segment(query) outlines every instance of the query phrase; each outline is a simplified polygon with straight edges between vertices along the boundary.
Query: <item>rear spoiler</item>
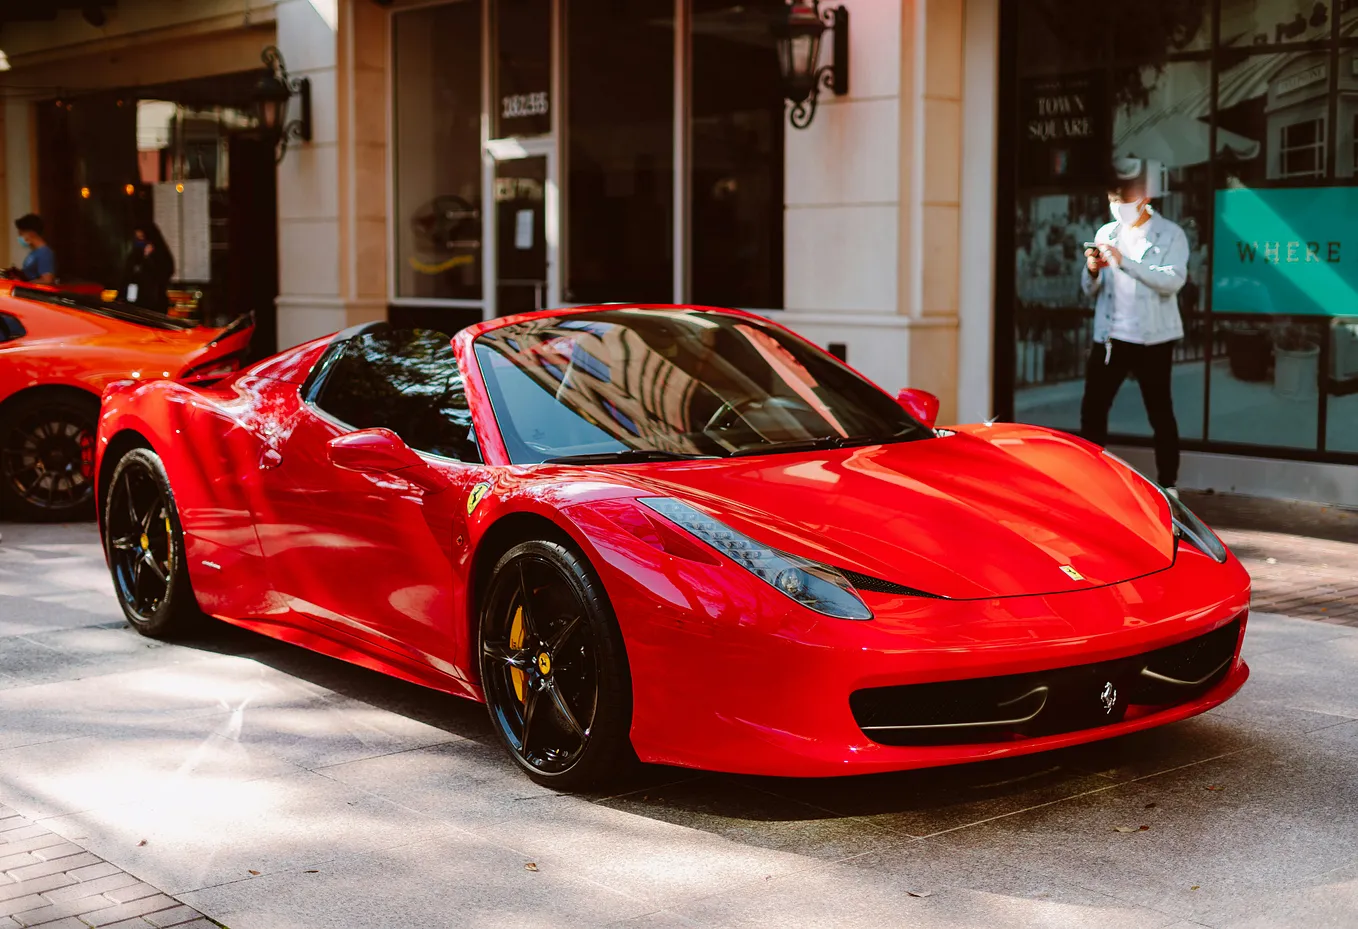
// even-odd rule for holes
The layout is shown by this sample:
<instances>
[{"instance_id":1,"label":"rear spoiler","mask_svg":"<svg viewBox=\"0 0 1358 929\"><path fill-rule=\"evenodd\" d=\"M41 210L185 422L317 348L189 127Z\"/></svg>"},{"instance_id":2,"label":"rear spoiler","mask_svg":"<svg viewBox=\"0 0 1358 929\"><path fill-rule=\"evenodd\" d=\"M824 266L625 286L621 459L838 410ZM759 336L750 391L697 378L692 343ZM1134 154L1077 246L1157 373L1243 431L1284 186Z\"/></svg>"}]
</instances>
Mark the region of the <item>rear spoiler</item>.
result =
<instances>
[{"instance_id":1,"label":"rear spoiler","mask_svg":"<svg viewBox=\"0 0 1358 929\"><path fill-rule=\"evenodd\" d=\"M237 318L217 333L204 346L202 352L191 367L176 378L179 382L199 386L210 386L241 369L252 338L255 325L255 314L251 312Z\"/></svg>"}]
</instances>

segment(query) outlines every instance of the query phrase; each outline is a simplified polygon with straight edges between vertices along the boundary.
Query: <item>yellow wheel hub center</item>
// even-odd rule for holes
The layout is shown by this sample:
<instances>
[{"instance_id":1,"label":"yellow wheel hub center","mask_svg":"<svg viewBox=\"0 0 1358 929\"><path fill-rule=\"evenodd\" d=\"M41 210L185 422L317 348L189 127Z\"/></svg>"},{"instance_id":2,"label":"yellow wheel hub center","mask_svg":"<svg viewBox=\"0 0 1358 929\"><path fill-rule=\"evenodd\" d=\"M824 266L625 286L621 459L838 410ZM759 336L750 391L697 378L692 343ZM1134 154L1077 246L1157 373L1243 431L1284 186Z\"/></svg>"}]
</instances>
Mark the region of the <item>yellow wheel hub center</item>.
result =
<instances>
[{"instance_id":1,"label":"yellow wheel hub center","mask_svg":"<svg viewBox=\"0 0 1358 929\"><path fill-rule=\"evenodd\" d=\"M144 551L149 550L149 538L144 532L140 538L140 546Z\"/></svg>"},{"instance_id":2,"label":"yellow wheel hub center","mask_svg":"<svg viewBox=\"0 0 1358 929\"><path fill-rule=\"evenodd\" d=\"M538 669L542 675L549 674L552 666L550 657L547 652L543 652L538 655L537 662Z\"/></svg>"}]
</instances>

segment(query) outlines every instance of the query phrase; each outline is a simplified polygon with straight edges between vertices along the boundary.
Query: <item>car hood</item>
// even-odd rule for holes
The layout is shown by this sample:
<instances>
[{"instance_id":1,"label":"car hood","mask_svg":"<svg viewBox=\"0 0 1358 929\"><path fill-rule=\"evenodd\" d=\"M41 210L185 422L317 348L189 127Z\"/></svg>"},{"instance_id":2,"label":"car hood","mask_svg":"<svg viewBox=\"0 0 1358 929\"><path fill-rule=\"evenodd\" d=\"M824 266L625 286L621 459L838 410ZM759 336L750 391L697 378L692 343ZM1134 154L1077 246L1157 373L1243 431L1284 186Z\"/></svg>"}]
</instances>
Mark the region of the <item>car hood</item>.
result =
<instances>
[{"instance_id":1,"label":"car hood","mask_svg":"<svg viewBox=\"0 0 1358 929\"><path fill-rule=\"evenodd\" d=\"M921 441L824 452L783 454L643 469L629 483L646 494L672 496L696 506L751 537L785 551L945 597L967 599L1058 593L1117 583L1165 569L1173 563L1174 543L1169 512L1162 495L1125 465L1068 436L1033 426L978 427Z\"/></svg>"}]
</instances>

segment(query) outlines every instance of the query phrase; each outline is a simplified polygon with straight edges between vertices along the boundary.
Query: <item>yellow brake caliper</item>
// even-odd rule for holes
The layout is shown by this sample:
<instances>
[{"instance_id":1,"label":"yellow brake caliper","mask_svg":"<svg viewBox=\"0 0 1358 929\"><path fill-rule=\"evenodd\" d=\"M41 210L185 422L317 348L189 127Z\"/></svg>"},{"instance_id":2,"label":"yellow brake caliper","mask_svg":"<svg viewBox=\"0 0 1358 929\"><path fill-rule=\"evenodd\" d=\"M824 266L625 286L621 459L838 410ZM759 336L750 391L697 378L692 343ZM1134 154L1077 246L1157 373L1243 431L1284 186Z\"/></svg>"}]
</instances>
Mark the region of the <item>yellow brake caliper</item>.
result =
<instances>
[{"instance_id":1,"label":"yellow brake caliper","mask_svg":"<svg viewBox=\"0 0 1358 929\"><path fill-rule=\"evenodd\" d=\"M511 627L509 644L512 649L517 650L522 648L526 637L526 630L523 621L523 610L521 605L516 610ZM515 666L511 671L511 678L517 697L522 704L525 700L526 673Z\"/></svg>"}]
</instances>

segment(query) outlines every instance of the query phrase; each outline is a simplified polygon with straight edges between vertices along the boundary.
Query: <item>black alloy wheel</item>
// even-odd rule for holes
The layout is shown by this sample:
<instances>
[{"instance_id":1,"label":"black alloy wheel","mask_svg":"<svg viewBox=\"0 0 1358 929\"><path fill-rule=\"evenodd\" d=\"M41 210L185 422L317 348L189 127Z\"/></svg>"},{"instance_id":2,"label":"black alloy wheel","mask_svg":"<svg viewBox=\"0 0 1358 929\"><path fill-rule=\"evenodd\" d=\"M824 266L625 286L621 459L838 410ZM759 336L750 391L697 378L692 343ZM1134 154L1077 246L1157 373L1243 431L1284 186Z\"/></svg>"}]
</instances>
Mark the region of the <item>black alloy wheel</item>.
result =
<instances>
[{"instance_id":1,"label":"black alloy wheel","mask_svg":"<svg viewBox=\"0 0 1358 929\"><path fill-rule=\"evenodd\" d=\"M538 783L566 790L594 789L627 774L634 759L628 736L631 714L631 683L621 636L599 580L583 557L557 542L529 541L513 547L495 566L481 611L480 662L482 684L494 728L516 762Z\"/></svg>"},{"instance_id":2,"label":"black alloy wheel","mask_svg":"<svg viewBox=\"0 0 1358 929\"><path fill-rule=\"evenodd\" d=\"M6 507L18 519L45 522L89 518L93 513L94 489L94 457L98 410L98 400L63 396L38 396L30 400L21 398L7 411L0 426L0 494Z\"/></svg>"},{"instance_id":3,"label":"black alloy wheel","mask_svg":"<svg viewBox=\"0 0 1358 929\"><path fill-rule=\"evenodd\" d=\"M127 620L139 633L160 639L184 631L198 615L195 599L188 581L182 533L167 475L158 455L146 448L130 450L118 463L111 478L105 504L104 535L107 555L117 597Z\"/></svg>"}]
</instances>

